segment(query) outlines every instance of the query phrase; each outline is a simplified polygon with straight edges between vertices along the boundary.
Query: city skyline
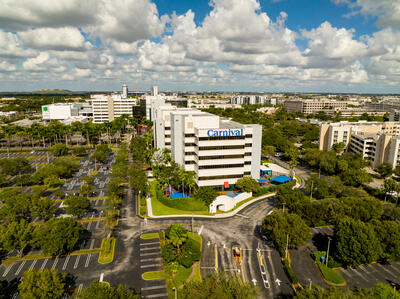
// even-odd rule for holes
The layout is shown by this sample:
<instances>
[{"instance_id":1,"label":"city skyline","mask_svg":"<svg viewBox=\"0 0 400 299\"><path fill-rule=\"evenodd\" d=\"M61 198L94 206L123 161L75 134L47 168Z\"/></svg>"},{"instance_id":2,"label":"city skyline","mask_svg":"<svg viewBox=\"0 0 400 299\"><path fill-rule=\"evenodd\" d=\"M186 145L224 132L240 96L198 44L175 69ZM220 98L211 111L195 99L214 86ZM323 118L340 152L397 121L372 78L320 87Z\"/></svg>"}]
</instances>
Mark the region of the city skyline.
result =
<instances>
[{"instance_id":1,"label":"city skyline","mask_svg":"<svg viewBox=\"0 0 400 299\"><path fill-rule=\"evenodd\" d=\"M0 0L0 91L30 91L49 88L76 90L119 90L121 83L127 83L131 90L148 90L154 83L162 90L301 92L400 93L400 2L392 1L354 0L294 1L264 0L222 0L202 1L131 0L127 1L32 1L28 2Z\"/></svg>"}]
</instances>

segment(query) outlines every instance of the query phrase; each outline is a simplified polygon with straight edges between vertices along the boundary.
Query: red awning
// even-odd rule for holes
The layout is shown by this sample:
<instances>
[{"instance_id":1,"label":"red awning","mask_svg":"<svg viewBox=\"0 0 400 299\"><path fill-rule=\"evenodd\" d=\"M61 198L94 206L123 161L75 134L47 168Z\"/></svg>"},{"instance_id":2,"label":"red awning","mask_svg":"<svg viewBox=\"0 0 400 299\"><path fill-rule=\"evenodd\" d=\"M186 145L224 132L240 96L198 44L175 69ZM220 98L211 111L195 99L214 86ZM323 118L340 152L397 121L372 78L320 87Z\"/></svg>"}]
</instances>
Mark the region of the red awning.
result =
<instances>
[{"instance_id":1,"label":"red awning","mask_svg":"<svg viewBox=\"0 0 400 299\"><path fill-rule=\"evenodd\" d=\"M230 186L228 182L224 182L224 188L229 188Z\"/></svg>"}]
</instances>

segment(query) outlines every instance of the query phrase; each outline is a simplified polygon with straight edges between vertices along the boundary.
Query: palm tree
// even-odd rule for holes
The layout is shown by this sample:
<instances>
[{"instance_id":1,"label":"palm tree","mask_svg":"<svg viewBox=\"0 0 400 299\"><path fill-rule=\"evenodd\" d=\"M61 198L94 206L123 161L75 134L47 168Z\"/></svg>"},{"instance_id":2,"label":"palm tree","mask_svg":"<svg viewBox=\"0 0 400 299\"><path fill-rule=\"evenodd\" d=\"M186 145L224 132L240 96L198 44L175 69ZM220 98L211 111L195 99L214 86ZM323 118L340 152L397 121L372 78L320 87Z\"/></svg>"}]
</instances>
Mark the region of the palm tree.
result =
<instances>
[{"instance_id":1,"label":"palm tree","mask_svg":"<svg viewBox=\"0 0 400 299\"><path fill-rule=\"evenodd\" d=\"M191 195L192 187L193 189L196 185L195 178L195 172L193 171L189 171L188 173L187 171L186 184L189 188L189 196Z\"/></svg>"},{"instance_id":2,"label":"palm tree","mask_svg":"<svg viewBox=\"0 0 400 299\"><path fill-rule=\"evenodd\" d=\"M168 236L171 241L173 245L173 246L177 248L177 255L180 256L180 246L187 240L188 236L186 229L184 229L181 225L177 224L172 224L174 225L171 225L169 233L169 236Z\"/></svg>"}]
</instances>

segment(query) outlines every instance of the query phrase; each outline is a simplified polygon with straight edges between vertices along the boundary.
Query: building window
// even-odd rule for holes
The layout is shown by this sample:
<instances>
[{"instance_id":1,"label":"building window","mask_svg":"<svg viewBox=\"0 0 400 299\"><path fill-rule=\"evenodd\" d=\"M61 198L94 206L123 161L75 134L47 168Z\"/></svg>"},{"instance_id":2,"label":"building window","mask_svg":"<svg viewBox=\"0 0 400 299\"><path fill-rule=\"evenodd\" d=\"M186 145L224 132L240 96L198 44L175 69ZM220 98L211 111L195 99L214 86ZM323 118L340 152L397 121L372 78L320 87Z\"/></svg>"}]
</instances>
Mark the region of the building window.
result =
<instances>
[{"instance_id":1,"label":"building window","mask_svg":"<svg viewBox=\"0 0 400 299\"><path fill-rule=\"evenodd\" d=\"M195 137L195 134L185 134L185 137Z\"/></svg>"},{"instance_id":2,"label":"building window","mask_svg":"<svg viewBox=\"0 0 400 299\"><path fill-rule=\"evenodd\" d=\"M190 156L195 155L195 152L185 152L185 156Z\"/></svg>"},{"instance_id":3,"label":"building window","mask_svg":"<svg viewBox=\"0 0 400 299\"><path fill-rule=\"evenodd\" d=\"M245 136L217 136L215 137L199 137L198 140L201 141L205 141L222 140L232 140L245 139Z\"/></svg>"},{"instance_id":4,"label":"building window","mask_svg":"<svg viewBox=\"0 0 400 299\"><path fill-rule=\"evenodd\" d=\"M188 164L195 164L195 161L185 161L186 166Z\"/></svg>"},{"instance_id":5,"label":"building window","mask_svg":"<svg viewBox=\"0 0 400 299\"><path fill-rule=\"evenodd\" d=\"M185 143L185 146L196 146L196 144L194 143Z\"/></svg>"},{"instance_id":6,"label":"building window","mask_svg":"<svg viewBox=\"0 0 400 299\"><path fill-rule=\"evenodd\" d=\"M216 156L201 156L197 159L202 160L209 160L226 159L231 159L244 158L244 155L218 155Z\"/></svg>"},{"instance_id":7,"label":"building window","mask_svg":"<svg viewBox=\"0 0 400 299\"><path fill-rule=\"evenodd\" d=\"M199 166L198 169L207 169L224 168L237 168L242 167L245 165L243 164L224 164L220 165L207 165Z\"/></svg>"},{"instance_id":8,"label":"building window","mask_svg":"<svg viewBox=\"0 0 400 299\"><path fill-rule=\"evenodd\" d=\"M244 175L251 175L251 172L244 172Z\"/></svg>"},{"instance_id":9,"label":"building window","mask_svg":"<svg viewBox=\"0 0 400 299\"><path fill-rule=\"evenodd\" d=\"M245 163L243 164L247 165L251 165L251 161L245 161Z\"/></svg>"},{"instance_id":10,"label":"building window","mask_svg":"<svg viewBox=\"0 0 400 299\"><path fill-rule=\"evenodd\" d=\"M209 146L199 147L199 150L216 150L233 149L244 149L244 146L242 145L235 145L233 146Z\"/></svg>"},{"instance_id":11,"label":"building window","mask_svg":"<svg viewBox=\"0 0 400 299\"><path fill-rule=\"evenodd\" d=\"M240 178L244 176L242 174L238 174L236 175L227 175L213 176L199 177L198 180L208 180L223 179L236 178Z\"/></svg>"},{"instance_id":12,"label":"building window","mask_svg":"<svg viewBox=\"0 0 400 299\"><path fill-rule=\"evenodd\" d=\"M247 152L246 154L245 152L245 156L251 156L253 154L251 152Z\"/></svg>"}]
</instances>

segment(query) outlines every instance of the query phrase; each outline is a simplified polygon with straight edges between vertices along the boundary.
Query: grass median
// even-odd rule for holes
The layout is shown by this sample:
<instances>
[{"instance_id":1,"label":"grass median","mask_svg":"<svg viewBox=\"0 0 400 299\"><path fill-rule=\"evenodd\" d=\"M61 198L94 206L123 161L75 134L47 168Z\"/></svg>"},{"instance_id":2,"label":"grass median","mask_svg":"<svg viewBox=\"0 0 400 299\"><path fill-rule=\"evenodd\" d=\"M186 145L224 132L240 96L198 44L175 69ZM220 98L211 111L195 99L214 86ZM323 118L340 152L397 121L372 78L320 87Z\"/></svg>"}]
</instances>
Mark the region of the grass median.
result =
<instances>
[{"instance_id":1,"label":"grass median","mask_svg":"<svg viewBox=\"0 0 400 299\"><path fill-rule=\"evenodd\" d=\"M142 279L145 280L150 280L165 279L166 277L165 272L162 270L158 271L154 271L146 272L142 274Z\"/></svg>"},{"instance_id":2,"label":"grass median","mask_svg":"<svg viewBox=\"0 0 400 299\"><path fill-rule=\"evenodd\" d=\"M115 244L116 241L115 238L106 238L102 240L101 249L98 259L98 263L101 264L107 264L112 262L114 258Z\"/></svg>"},{"instance_id":3,"label":"grass median","mask_svg":"<svg viewBox=\"0 0 400 299\"><path fill-rule=\"evenodd\" d=\"M159 238L159 234L157 233L149 233L145 234L142 234L140 237L140 238L145 240L152 239L157 239Z\"/></svg>"}]
</instances>

